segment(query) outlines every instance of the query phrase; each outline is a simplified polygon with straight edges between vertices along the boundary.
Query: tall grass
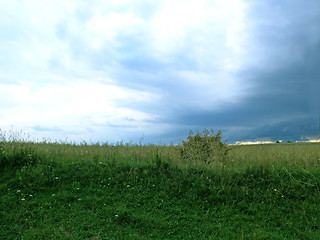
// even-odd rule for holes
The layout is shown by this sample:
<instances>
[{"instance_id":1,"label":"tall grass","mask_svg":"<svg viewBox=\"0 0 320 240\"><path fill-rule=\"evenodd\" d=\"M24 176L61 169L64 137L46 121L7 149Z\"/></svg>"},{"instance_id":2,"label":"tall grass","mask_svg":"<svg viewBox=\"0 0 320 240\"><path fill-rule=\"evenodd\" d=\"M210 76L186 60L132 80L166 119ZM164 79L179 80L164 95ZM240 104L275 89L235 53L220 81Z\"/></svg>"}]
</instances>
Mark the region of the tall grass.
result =
<instances>
[{"instance_id":1,"label":"tall grass","mask_svg":"<svg viewBox=\"0 0 320 240\"><path fill-rule=\"evenodd\" d=\"M201 158L201 152L194 151L202 147L204 153L206 149L194 139L187 144L194 146L186 146L191 149L188 153L190 159L187 159L181 152L187 148L182 145L154 145L128 144L118 143L114 144L102 143L88 143L84 141L78 144L60 141L53 142L46 140L35 142L31 140L29 135L22 132L16 132L12 131L6 132L0 131L0 145L4 152L13 153L20 151L34 151L39 152L50 157L81 161L92 161L100 162L109 161L124 162L128 164L149 164L154 161L156 155L172 164L182 168L190 166L204 167L210 169L223 165L224 168L230 168L234 169L239 168L266 167L271 168L294 167L306 169L312 168L316 168L320 166L320 143L287 143L275 144L243 145L239 146L235 145L228 146L226 152L226 159L223 159L223 163L213 161L207 162L205 159L201 161L189 161L192 159L197 159Z\"/></svg>"},{"instance_id":2,"label":"tall grass","mask_svg":"<svg viewBox=\"0 0 320 240\"><path fill-rule=\"evenodd\" d=\"M281 144L249 145L237 146L233 146L228 156L229 162L233 166L239 166L243 165L250 166L254 166L258 165L266 167L289 167L289 168L293 167L302 168L306 170L316 168L320 166L320 143L283 143Z\"/></svg>"}]
</instances>

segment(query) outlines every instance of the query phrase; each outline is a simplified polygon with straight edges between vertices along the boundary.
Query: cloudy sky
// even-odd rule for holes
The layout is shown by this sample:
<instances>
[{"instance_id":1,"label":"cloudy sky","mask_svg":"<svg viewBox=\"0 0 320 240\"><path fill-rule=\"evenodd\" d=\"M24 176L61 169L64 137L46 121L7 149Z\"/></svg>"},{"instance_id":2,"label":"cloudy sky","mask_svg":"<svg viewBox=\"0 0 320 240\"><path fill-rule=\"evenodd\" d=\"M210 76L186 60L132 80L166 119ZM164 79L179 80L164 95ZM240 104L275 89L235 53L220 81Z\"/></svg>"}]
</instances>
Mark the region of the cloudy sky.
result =
<instances>
[{"instance_id":1,"label":"cloudy sky","mask_svg":"<svg viewBox=\"0 0 320 240\"><path fill-rule=\"evenodd\" d=\"M12 0L0 2L0 130L5 131L12 129L24 131L36 139L42 138L78 141L143 141L147 143L177 143L184 139L190 130L214 129L222 131L225 140L230 143L237 140L272 139L297 140L301 138L318 135L320 100L320 0L314 0L174 0L115 0L51 0Z\"/></svg>"}]
</instances>

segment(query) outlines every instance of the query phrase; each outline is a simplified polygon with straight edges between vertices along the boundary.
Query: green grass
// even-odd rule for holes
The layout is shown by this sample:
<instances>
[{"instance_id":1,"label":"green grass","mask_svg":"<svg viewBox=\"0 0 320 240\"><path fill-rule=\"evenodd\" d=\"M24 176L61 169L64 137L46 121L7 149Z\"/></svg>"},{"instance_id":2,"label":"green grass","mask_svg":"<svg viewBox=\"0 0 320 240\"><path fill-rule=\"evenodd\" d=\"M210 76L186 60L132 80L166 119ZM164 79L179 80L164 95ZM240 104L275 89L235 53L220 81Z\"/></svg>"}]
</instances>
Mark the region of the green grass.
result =
<instances>
[{"instance_id":1,"label":"green grass","mask_svg":"<svg viewBox=\"0 0 320 240\"><path fill-rule=\"evenodd\" d=\"M0 239L320 239L320 144L281 144L246 146L232 146L225 163L202 164L203 162L183 162L179 154L179 146L103 145L77 145L62 143L36 143L21 141L7 141L3 140L0 145Z\"/></svg>"}]
</instances>

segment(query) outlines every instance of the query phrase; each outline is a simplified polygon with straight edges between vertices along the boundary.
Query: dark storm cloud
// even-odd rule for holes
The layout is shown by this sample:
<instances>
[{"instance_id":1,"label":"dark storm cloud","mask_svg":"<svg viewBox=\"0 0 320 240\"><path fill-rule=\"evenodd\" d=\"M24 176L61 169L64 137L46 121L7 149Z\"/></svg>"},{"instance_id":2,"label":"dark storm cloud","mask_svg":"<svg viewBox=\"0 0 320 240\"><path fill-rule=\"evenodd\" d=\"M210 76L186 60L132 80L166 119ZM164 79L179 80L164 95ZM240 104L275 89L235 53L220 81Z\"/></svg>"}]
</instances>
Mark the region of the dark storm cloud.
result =
<instances>
[{"instance_id":1,"label":"dark storm cloud","mask_svg":"<svg viewBox=\"0 0 320 240\"><path fill-rule=\"evenodd\" d=\"M249 57L250 61L234 75L251 85L250 93L237 103L226 104L219 110L213 110L185 107L171 115L167 121L178 125L185 126L185 130L192 128L207 128L224 129L230 140L234 141L241 138L253 139L266 137L278 139L284 138L297 140L305 136L316 136L318 132L318 119L320 107L320 27L320 1L269 1L265 2L259 1L253 1L249 3L247 15L249 23L251 48L248 46ZM232 130L232 129L241 128L246 130L240 131Z\"/></svg>"},{"instance_id":2,"label":"dark storm cloud","mask_svg":"<svg viewBox=\"0 0 320 240\"><path fill-rule=\"evenodd\" d=\"M286 121L287 128L296 130L295 138L299 134L303 135L305 133L300 129L309 128L308 135L317 135L316 127L310 127L310 123L298 119L302 117L315 120L319 112L320 72L320 28L318 27L320 22L320 1L269 1L268 5L260 4L254 5L250 13L253 22L257 22L253 30L253 39L257 44L257 52L263 52L264 65L246 69L240 73L243 78L247 78L254 86L252 92L252 96L248 97L244 105L244 109L249 109L254 110L247 117L258 117L257 122L253 126L259 126L260 123L266 124L274 122L274 128L272 124L268 125L270 136L280 135L283 132L277 127ZM260 135L257 130L251 134ZM260 59L259 54L257 59Z\"/></svg>"},{"instance_id":3,"label":"dark storm cloud","mask_svg":"<svg viewBox=\"0 0 320 240\"><path fill-rule=\"evenodd\" d=\"M260 138L269 138L275 141L278 140L286 140L297 141L307 139L315 135L318 131L318 119L314 118L295 118L294 120L282 122L275 124L271 125L267 125L260 127L255 128L242 133L242 136L247 139L252 139L252 140Z\"/></svg>"},{"instance_id":4,"label":"dark storm cloud","mask_svg":"<svg viewBox=\"0 0 320 240\"><path fill-rule=\"evenodd\" d=\"M318 51L315 50L310 58L303 61L274 72L256 71L246 72L243 77L249 77L248 81L252 81L256 84L250 95L237 104L225 104L223 108L218 111L212 111L188 108L181 109L175 113L169 121L191 128L198 126L219 129L228 129L234 127L246 128L247 133L242 133L232 138L234 140L245 137L249 139L254 139L260 137L269 137L281 139L281 136L297 140L304 135L313 136L318 133L316 124L319 111L319 94L320 90L319 85L320 74L319 69L315 66L315 62L320 62ZM289 131L283 131L284 125Z\"/></svg>"}]
</instances>

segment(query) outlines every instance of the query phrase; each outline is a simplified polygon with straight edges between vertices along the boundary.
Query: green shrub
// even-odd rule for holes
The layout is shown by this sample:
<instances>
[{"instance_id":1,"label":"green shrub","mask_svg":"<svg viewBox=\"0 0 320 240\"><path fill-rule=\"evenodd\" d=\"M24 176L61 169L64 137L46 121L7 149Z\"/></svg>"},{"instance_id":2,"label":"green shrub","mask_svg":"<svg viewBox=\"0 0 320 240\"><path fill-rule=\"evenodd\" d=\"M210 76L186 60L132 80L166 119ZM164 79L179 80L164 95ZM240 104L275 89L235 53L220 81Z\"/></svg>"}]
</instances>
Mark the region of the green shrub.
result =
<instances>
[{"instance_id":1,"label":"green shrub","mask_svg":"<svg viewBox=\"0 0 320 240\"><path fill-rule=\"evenodd\" d=\"M16 169L20 168L24 166L33 165L37 164L40 160L40 156L36 150L36 149L29 147L14 147L11 149L7 149L4 147L0 145L0 167L3 168L11 168Z\"/></svg>"},{"instance_id":2,"label":"green shrub","mask_svg":"<svg viewBox=\"0 0 320 240\"><path fill-rule=\"evenodd\" d=\"M2 169L3 165L4 167L7 161L7 153L3 147L1 141L0 143L0 166Z\"/></svg>"},{"instance_id":3,"label":"green shrub","mask_svg":"<svg viewBox=\"0 0 320 240\"><path fill-rule=\"evenodd\" d=\"M190 130L188 138L187 136L187 141L183 141L180 152L182 160L189 162L196 162L208 164L216 162L224 163L226 160L227 153L229 149L226 144L221 141L222 137L221 135L221 131L218 131L215 135L214 130L208 131L210 130L205 129L202 133L198 132L195 134Z\"/></svg>"}]
</instances>

